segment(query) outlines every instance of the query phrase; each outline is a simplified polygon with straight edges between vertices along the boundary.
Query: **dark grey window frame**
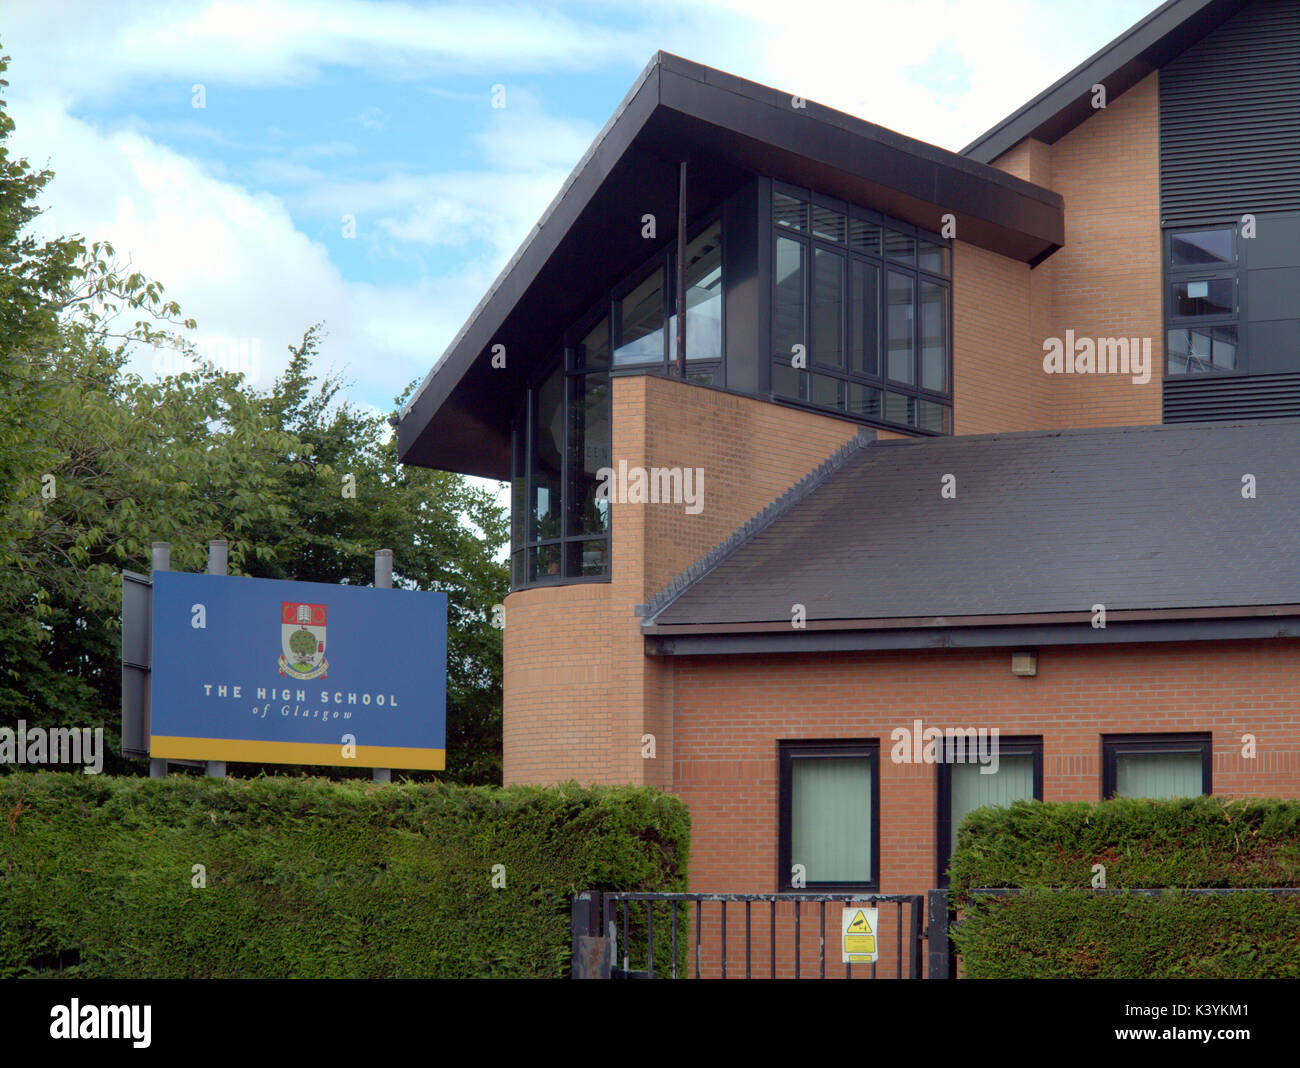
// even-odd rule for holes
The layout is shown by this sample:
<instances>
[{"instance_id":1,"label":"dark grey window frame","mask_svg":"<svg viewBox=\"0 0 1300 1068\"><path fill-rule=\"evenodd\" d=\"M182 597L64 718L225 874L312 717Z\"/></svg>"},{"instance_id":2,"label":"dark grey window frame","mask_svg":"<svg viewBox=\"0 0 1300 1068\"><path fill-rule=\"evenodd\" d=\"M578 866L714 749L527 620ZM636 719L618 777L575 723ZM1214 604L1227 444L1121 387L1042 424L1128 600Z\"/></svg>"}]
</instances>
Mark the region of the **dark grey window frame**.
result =
<instances>
[{"instance_id":1,"label":"dark grey window frame","mask_svg":"<svg viewBox=\"0 0 1300 1068\"><path fill-rule=\"evenodd\" d=\"M604 374L611 378L649 374L678 379L675 340L668 328L675 311L675 241L671 241L646 259L567 329L557 350L530 377L522 397L525 479L523 490L525 513L522 520L523 542L515 544L515 517L511 519L510 590L611 581L613 562L612 513L609 532L599 535L565 535L568 514L570 478L569 463L570 379L591 374ZM532 508L535 394L539 388L562 363L563 420L565 439L561 459L561 537L532 540L529 522ZM621 299L658 270L663 272L665 280L664 359L615 367L613 360L621 326L618 309ZM569 543L605 540L607 564L604 575L590 576L567 574ZM609 366L576 368L575 351L579 342L604 317L609 322ZM724 303L727 282L725 244L727 240L722 208L718 205L687 228L687 244L718 222L722 249L722 287ZM559 545L560 574L529 579L529 551L549 545ZM691 381L691 372L711 371L715 379L726 371L726 315L722 314L722 359L688 360L685 381ZM516 414L511 443L512 487L516 477L514 467L519 418ZM716 381L699 384L722 389ZM612 428L612 391L609 419Z\"/></svg>"},{"instance_id":2,"label":"dark grey window frame","mask_svg":"<svg viewBox=\"0 0 1300 1068\"><path fill-rule=\"evenodd\" d=\"M1179 382L1238 377L1249 373L1244 309L1246 305L1245 273L1242 269L1241 240L1238 224L1217 221L1198 224L1182 224L1167 228L1162 232L1164 333L1162 339L1163 364L1162 373L1165 380ZM1232 325L1237 331L1236 361L1234 369L1214 368L1197 372L1170 373L1168 334L1179 329L1209 328ZM1233 281L1234 309L1232 313L1202 316L1174 316L1173 291L1175 283L1229 278ZM1225 229L1232 234L1233 263L1217 266L1173 266L1173 240L1176 235Z\"/></svg>"},{"instance_id":3,"label":"dark grey window frame","mask_svg":"<svg viewBox=\"0 0 1300 1068\"><path fill-rule=\"evenodd\" d=\"M611 360L609 372L612 376L620 376L652 373L681 380L676 363L676 338L668 328L674 316L677 296L675 252L677 242L673 240L649 257L611 289L609 296L599 307L607 305L611 332ZM615 366L612 358L621 332L621 317L617 313L621 300L654 273L662 270L665 280L664 356L662 361L652 360ZM722 208L719 204L687 227L687 245L691 243L713 224L719 224L722 259L721 286L725 309L725 295L728 282L726 268L726 247L727 237ZM714 360L688 360L685 380L689 381L692 368L716 371L725 367L727 347L725 310L721 320L723 358ZM596 322L599 318L594 309L583 318ZM690 340L688 331L687 338L688 350Z\"/></svg>"},{"instance_id":4,"label":"dark grey window frame","mask_svg":"<svg viewBox=\"0 0 1300 1068\"><path fill-rule=\"evenodd\" d=\"M1213 737L1211 732L1200 732L1104 734L1101 737L1102 781L1102 800L1114 798L1117 785L1117 757L1122 754L1148 755L1199 752L1202 759L1202 796L1212 794Z\"/></svg>"},{"instance_id":5,"label":"dark grey window frame","mask_svg":"<svg viewBox=\"0 0 1300 1068\"><path fill-rule=\"evenodd\" d=\"M818 740L778 740L778 849L777 892L827 891L836 892L879 891L881 875L880 836L880 739L822 739ZM869 760L871 770L871 816L870 843L872 867L871 880L867 882L821 881L807 880L805 887L793 887L792 882L792 762L796 759L815 759L820 758L857 758Z\"/></svg>"},{"instance_id":6,"label":"dark grey window frame","mask_svg":"<svg viewBox=\"0 0 1300 1068\"><path fill-rule=\"evenodd\" d=\"M943 888L950 886L947 870L951 860L952 778L952 764L945 761L936 765L936 817L937 839L936 845L937 877L936 887ZM998 758L1005 756L1031 756L1033 760L1033 784L1034 800L1043 801L1043 771L1044 743L1042 735L1023 735L1003 736L998 737Z\"/></svg>"},{"instance_id":7,"label":"dark grey window frame","mask_svg":"<svg viewBox=\"0 0 1300 1068\"><path fill-rule=\"evenodd\" d=\"M804 321L806 363L800 383L800 398L789 397L774 390L771 368L779 361L791 368L792 354L775 352L774 314L769 316L767 385L771 401L849 418L862 423L930 435L952 434L954 398L953 246L949 239L876 211L772 179L765 226L769 233L768 248L770 282L766 291L770 307L775 308L777 237L787 237L805 246ZM843 256L840 311L842 367L815 362L815 252L820 248ZM913 294L912 355L915 382L911 385L888 378L887 313L888 272L892 270L910 276ZM877 337L876 376L852 371L852 263L857 260L877 267L876 308ZM921 286L924 281L939 285L944 290L947 333L945 360L946 393L923 387ZM931 430L916 424L885 419L887 393L939 405L948 411L948 430ZM803 231L776 225L773 204L778 193L807 203L808 227ZM846 219L846 240L841 243L813 234L813 213L818 206L842 213ZM847 403L843 408L818 404L811 400L813 374L842 381ZM881 417L861 416L848 408L847 393L850 384L879 391ZM877 254L855 249L850 238L854 219L881 226L881 243ZM947 274L936 273L920 266L921 240L947 249ZM911 236L913 243L912 263L888 256L884 230L892 230Z\"/></svg>"},{"instance_id":8,"label":"dark grey window frame","mask_svg":"<svg viewBox=\"0 0 1300 1068\"><path fill-rule=\"evenodd\" d=\"M595 535L566 535L565 528L568 518L570 479L569 467L571 416L570 380L599 373L609 376L608 368L574 370L572 338L566 336L566 343L530 377L522 398L524 446L523 450L524 472L523 500L526 511L522 520L523 542L517 545L514 540L515 516L511 518L510 591L529 588L611 581L613 563L612 542L612 512L609 532ZM561 399L564 440L561 448L559 516L560 514L560 537L532 539L531 532L536 395L541 386L557 369L561 371ZM602 575L568 575L568 549L569 544L604 540L606 544L606 567ZM557 545L560 558L559 574L528 578L530 551ZM517 437L521 430L517 416L511 437L512 487L517 475L514 469ZM582 337L600 319L598 315L588 320L584 318L585 328L577 337ZM611 390L609 420L612 428L612 394Z\"/></svg>"}]
</instances>

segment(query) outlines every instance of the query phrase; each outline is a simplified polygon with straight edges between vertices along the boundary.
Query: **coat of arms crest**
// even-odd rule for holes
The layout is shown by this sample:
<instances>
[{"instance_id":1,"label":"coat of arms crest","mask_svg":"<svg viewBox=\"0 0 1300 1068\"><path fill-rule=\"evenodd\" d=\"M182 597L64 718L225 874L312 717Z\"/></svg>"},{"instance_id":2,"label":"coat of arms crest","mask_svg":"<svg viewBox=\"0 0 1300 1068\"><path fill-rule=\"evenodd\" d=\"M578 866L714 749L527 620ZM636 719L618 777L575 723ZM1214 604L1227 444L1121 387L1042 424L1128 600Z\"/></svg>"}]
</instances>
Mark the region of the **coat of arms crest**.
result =
<instances>
[{"instance_id":1,"label":"coat of arms crest","mask_svg":"<svg viewBox=\"0 0 1300 1068\"><path fill-rule=\"evenodd\" d=\"M328 665L325 655L326 629L326 606L293 602L282 602L282 652L278 664L280 675L305 680L326 676Z\"/></svg>"}]
</instances>

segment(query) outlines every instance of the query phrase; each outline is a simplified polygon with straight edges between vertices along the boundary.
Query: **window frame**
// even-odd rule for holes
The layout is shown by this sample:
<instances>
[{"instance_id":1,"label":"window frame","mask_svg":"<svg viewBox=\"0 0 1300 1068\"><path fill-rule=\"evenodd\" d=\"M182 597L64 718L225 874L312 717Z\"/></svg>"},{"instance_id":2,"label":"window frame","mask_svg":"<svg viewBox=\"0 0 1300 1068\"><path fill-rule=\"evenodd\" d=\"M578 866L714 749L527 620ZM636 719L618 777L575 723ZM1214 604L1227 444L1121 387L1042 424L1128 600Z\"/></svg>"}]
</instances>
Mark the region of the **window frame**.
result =
<instances>
[{"instance_id":1,"label":"window frame","mask_svg":"<svg viewBox=\"0 0 1300 1068\"><path fill-rule=\"evenodd\" d=\"M824 892L879 892L881 876L880 833L880 739L816 739L778 740L778 771L777 816L778 839L776 885L778 893ZM871 771L871 826L870 830L871 878L868 882L807 880L804 887L793 887L792 882L792 772L794 759L855 758L868 760Z\"/></svg>"},{"instance_id":2,"label":"window frame","mask_svg":"<svg viewBox=\"0 0 1300 1068\"><path fill-rule=\"evenodd\" d=\"M773 179L765 226L771 234L768 295L771 331L768 337L768 396L770 400L923 436L952 435L954 415L953 241L888 215ZM778 237L786 237L803 245L805 266L803 283L805 367L797 370L800 394L795 398L776 391L772 369L778 362L791 369L791 353L776 352L775 321ZM838 254L843 260L840 303L840 366L816 361L816 254L819 249ZM887 278L890 270L910 278L912 293L912 346L913 382L909 384L889 378ZM876 267L875 308L876 336L876 373L872 375L854 369L853 264L866 263ZM944 291L946 332L944 361L945 393L923 386L921 288L926 283L937 285ZM807 227L801 231L775 223L775 198L779 195L800 200L807 209ZM844 407L831 408L812 401L813 373L843 381ZM845 217L845 240L841 242L816 236L813 217L818 207L839 212ZM850 384L878 391L880 418L856 414L848 402ZM855 245L852 239L854 220L879 227L879 246L870 252ZM888 392L907 398L916 421L902 423L886 418ZM945 249L947 273L937 273L921 265L921 242ZM935 430L921 426L919 401L946 408L946 428ZM912 242L913 254L911 263L888 255L888 231L905 234Z\"/></svg>"},{"instance_id":3,"label":"window frame","mask_svg":"<svg viewBox=\"0 0 1300 1068\"><path fill-rule=\"evenodd\" d=\"M1166 228L1162 233L1164 333L1162 337L1163 379L1177 382L1203 380L1219 377L1234 377L1248 373L1245 322L1245 274L1242 270L1242 250L1238 224L1233 223L1204 223ZM1175 330L1189 330L1201 327L1208 329L1223 326L1236 327L1237 337L1235 366L1231 369L1212 366L1209 370L1177 373L1170 371L1169 334ZM1209 281L1228 278L1232 283L1234 307L1232 312L1201 316L1180 316L1174 314L1173 290L1176 284L1197 281ZM1175 266L1172 261L1174 238L1181 235L1218 230L1227 231L1232 237L1232 263L1204 266Z\"/></svg>"},{"instance_id":4,"label":"window frame","mask_svg":"<svg viewBox=\"0 0 1300 1068\"><path fill-rule=\"evenodd\" d=\"M952 812L952 764L945 759L936 766L936 888L949 887L948 867L951 861ZM1043 772L1044 740L1042 735L1015 735L1005 736L998 734L998 758L1005 756L1031 756L1033 760L1033 800L1043 801Z\"/></svg>"},{"instance_id":5,"label":"window frame","mask_svg":"<svg viewBox=\"0 0 1300 1068\"><path fill-rule=\"evenodd\" d=\"M1119 755L1157 755L1169 753L1183 753L1200 751L1202 759L1202 797L1213 794L1212 770L1213 760L1213 735L1211 731L1199 732L1139 733L1105 734L1101 735L1101 757L1102 763L1101 800L1116 798L1117 774L1117 759Z\"/></svg>"},{"instance_id":6,"label":"window frame","mask_svg":"<svg viewBox=\"0 0 1300 1068\"><path fill-rule=\"evenodd\" d=\"M598 373L613 378L609 367L574 371L574 346L600 319L597 306L579 320L580 326L565 333L562 345L530 375L525 386L521 405L524 415L524 483L523 494L526 512L523 521L523 542L519 546L513 542L514 516L511 521L509 559L510 592L524 589L584 583L611 582L613 566L612 508L609 532L596 535L568 535L570 424L570 380ZM560 537L532 540L530 532L533 501L533 457L536 431L535 416L538 389L558 369L561 373L561 402L564 439L561 448L560 483ZM601 540L606 542L606 566L604 575L570 575L566 574L569 544ZM529 579L530 551L546 546L557 546L561 564L558 574ZM520 432L517 426L512 433L512 485L514 480L515 436ZM612 393L611 389L609 418L612 444ZM516 576L516 557L520 562Z\"/></svg>"},{"instance_id":7,"label":"window frame","mask_svg":"<svg viewBox=\"0 0 1300 1068\"><path fill-rule=\"evenodd\" d=\"M570 379L593 374L606 374L611 382L609 419L612 445L612 381L620 376L649 374L681 379L676 370L675 336L669 328L676 311L675 263L677 243L675 237L640 263L637 268L609 289L562 333L558 345L547 348L548 358L532 370L516 403L523 413L523 427L512 426L511 447L512 510L516 436L523 434L524 475L523 498L526 511L523 521L523 541L517 545L513 537L515 520L512 513L508 557L511 592L529 588L611 581L613 566L613 518L611 513L609 531L603 535L567 535L569 473ZM530 541L530 521L534 483L531 468L534 448L536 391L559 365L562 369L562 396L565 439L561 459L561 537ZM663 359L618 365L613 361L621 333L621 300L656 271L661 271L666 281ZM716 223L719 227L723 313L721 319L722 357L687 359L685 381L691 382L693 375L710 374L711 382L694 384L725 390L727 342L726 298L728 282L727 253L728 238L722 205L717 205L687 228L687 245ZM567 574L567 549L571 542L606 541L606 574L595 576ZM576 368L576 347L603 317L609 322L609 366ZM529 551L544 545L558 545L561 558L560 574L529 579ZM516 557L519 561L517 583Z\"/></svg>"}]
</instances>

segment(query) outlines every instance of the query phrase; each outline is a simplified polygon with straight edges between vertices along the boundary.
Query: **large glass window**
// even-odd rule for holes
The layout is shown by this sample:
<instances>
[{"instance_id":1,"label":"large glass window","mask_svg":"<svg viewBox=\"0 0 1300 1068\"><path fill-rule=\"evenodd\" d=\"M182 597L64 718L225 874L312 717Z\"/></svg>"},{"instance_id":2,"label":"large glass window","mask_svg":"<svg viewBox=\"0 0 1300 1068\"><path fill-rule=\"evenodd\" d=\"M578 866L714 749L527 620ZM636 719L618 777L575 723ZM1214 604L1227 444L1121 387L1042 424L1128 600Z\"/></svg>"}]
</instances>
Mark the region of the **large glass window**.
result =
<instances>
[{"instance_id":1,"label":"large glass window","mask_svg":"<svg viewBox=\"0 0 1300 1068\"><path fill-rule=\"evenodd\" d=\"M1235 372L1243 369L1239 351L1240 331L1240 297L1235 232L1233 226L1169 232L1167 236L1166 369L1169 376Z\"/></svg>"},{"instance_id":2,"label":"large glass window","mask_svg":"<svg viewBox=\"0 0 1300 1068\"><path fill-rule=\"evenodd\" d=\"M544 373L526 388L513 416L511 496L511 579L512 587L609 578L611 505L604 497L602 469L612 468L611 375L625 369L633 373L676 373L675 245L671 243L614 289L569 332ZM712 383L724 354L723 225L719 218L705 224L685 246L687 379L697 382ZM789 225L795 229L807 229L807 211L794 200Z\"/></svg>"},{"instance_id":3,"label":"large glass window","mask_svg":"<svg viewBox=\"0 0 1300 1068\"><path fill-rule=\"evenodd\" d=\"M780 858L779 887L792 890L795 865L799 865L807 888L835 888L874 889L878 884L879 815L878 742L852 742L837 743L783 742L780 747Z\"/></svg>"},{"instance_id":4,"label":"large glass window","mask_svg":"<svg viewBox=\"0 0 1300 1068\"><path fill-rule=\"evenodd\" d=\"M1163 799L1211 794L1212 738L1209 733L1191 734L1103 735L1103 798L1122 797Z\"/></svg>"},{"instance_id":5,"label":"large glass window","mask_svg":"<svg viewBox=\"0 0 1300 1068\"><path fill-rule=\"evenodd\" d=\"M611 394L609 373L601 368L608 363L608 316L579 334L567 350L568 368L558 353L549 371L526 391L525 400L518 410L513 433L511 580L513 587L609 577L610 502L601 498L601 469L611 466Z\"/></svg>"},{"instance_id":6,"label":"large glass window","mask_svg":"<svg viewBox=\"0 0 1300 1068\"><path fill-rule=\"evenodd\" d=\"M935 433L951 433L951 248L944 239L871 212L775 182L773 190L773 232L772 395L864 418ZM806 356L801 367L791 359L798 345Z\"/></svg>"}]
</instances>

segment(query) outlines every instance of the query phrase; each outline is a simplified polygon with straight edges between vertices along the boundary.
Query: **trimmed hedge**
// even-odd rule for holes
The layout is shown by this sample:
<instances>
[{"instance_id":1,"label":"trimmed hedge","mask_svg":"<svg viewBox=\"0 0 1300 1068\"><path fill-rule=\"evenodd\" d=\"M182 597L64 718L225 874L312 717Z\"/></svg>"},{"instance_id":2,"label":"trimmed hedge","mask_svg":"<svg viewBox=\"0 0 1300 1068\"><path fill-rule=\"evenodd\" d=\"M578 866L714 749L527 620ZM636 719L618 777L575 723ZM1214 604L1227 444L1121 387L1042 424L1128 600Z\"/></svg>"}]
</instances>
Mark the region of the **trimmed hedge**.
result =
<instances>
[{"instance_id":1,"label":"trimmed hedge","mask_svg":"<svg viewBox=\"0 0 1300 1068\"><path fill-rule=\"evenodd\" d=\"M1203 978L1300 977L1300 895L1171 893L1157 896L1095 893L1090 890L1093 864L1104 864L1108 889L1300 887L1300 800L1228 800L1211 796L1164 801L1118 799L1097 804L1018 802L1008 807L976 809L963 821L951 868L953 904L965 913L951 933L968 978L1108 977L1121 978ZM1021 888L1024 892L999 896L968 893L974 887Z\"/></svg>"},{"instance_id":2,"label":"trimmed hedge","mask_svg":"<svg viewBox=\"0 0 1300 1068\"><path fill-rule=\"evenodd\" d=\"M0 775L0 978L56 972L73 977L567 977L570 958L570 896L580 890L685 891L690 817L682 801L646 788L494 788L276 778L241 780L179 776L157 780L43 772ZM493 865L504 865L505 888L492 888ZM198 888L194 865L204 865L207 886Z\"/></svg>"}]
</instances>

